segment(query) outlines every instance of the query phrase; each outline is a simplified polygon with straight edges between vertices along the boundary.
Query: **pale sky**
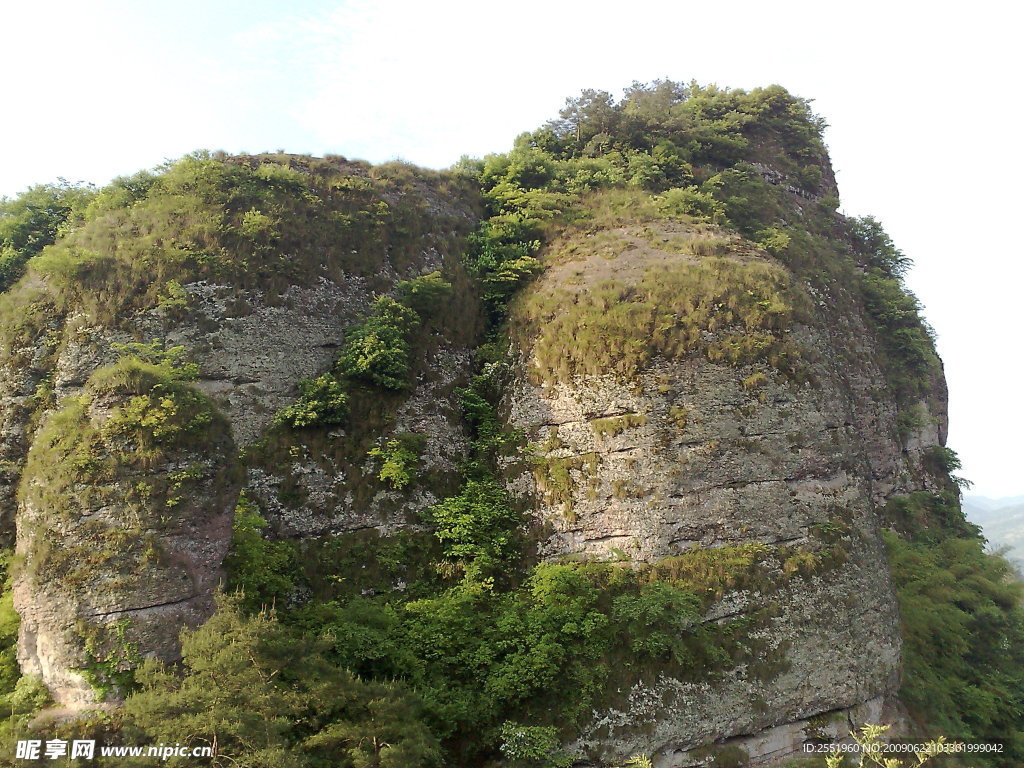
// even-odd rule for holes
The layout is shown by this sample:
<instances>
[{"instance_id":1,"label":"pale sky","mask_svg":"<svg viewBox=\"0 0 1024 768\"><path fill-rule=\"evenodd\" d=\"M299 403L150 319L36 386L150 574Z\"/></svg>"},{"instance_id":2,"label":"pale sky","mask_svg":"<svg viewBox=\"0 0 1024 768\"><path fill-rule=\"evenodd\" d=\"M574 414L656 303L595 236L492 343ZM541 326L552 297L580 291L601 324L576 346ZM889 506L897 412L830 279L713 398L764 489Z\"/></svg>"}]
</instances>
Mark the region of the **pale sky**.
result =
<instances>
[{"instance_id":1,"label":"pale sky","mask_svg":"<svg viewBox=\"0 0 1024 768\"><path fill-rule=\"evenodd\" d=\"M1013 3L785 2L631 2L613 5L590 2L340 2L336 0L107 0L18 3L2 0L0 12L3 115L0 119L0 195L12 196L32 184L63 178L101 183L200 148L343 155L378 162L398 157L429 167L447 167L461 156L508 150L515 136L555 116L565 99L590 86L617 94L634 80L672 79L746 88L778 83L813 103L830 125L827 135L846 214L876 216L916 265L908 280L937 332L951 392L950 446L959 452L976 493L996 497L1024 493L1019 442L1024 435L1024 416L1017 396L1024 378L1021 359L1022 239L1011 230L1020 219L1024 162L1016 140L1023 120L1018 78L1024 70L1018 38L1021 20Z\"/></svg>"}]
</instances>

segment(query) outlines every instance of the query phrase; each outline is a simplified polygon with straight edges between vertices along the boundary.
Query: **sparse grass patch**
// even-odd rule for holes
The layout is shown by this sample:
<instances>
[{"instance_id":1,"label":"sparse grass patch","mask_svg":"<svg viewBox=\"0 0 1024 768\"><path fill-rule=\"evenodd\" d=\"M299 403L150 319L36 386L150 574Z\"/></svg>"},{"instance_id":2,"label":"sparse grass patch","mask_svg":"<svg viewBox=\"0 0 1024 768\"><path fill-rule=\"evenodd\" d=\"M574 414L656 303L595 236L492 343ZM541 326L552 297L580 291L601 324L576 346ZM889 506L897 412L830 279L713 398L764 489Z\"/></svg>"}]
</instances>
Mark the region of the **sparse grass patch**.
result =
<instances>
[{"instance_id":1,"label":"sparse grass patch","mask_svg":"<svg viewBox=\"0 0 1024 768\"><path fill-rule=\"evenodd\" d=\"M682 432L685 429L688 422L689 410L683 406L671 406L669 410L669 418L676 427L678 431Z\"/></svg>"},{"instance_id":2,"label":"sparse grass patch","mask_svg":"<svg viewBox=\"0 0 1024 768\"><path fill-rule=\"evenodd\" d=\"M629 413L620 415L596 419L589 422L595 435L600 438L614 437L629 429L645 425L648 421L646 414Z\"/></svg>"},{"instance_id":3,"label":"sparse grass patch","mask_svg":"<svg viewBox=\"0 0 1024 768\"><path fill-rule=\"evenodd\" d=\"M799 375L801 350L785 334L806 312L807 300L782 268L763 262L709 257L697 263L680 261L667 265L651 264L637 283L630 285L607 279L577 291L543 280L519 299L513 312L513 329L532 350L537 363L536 374L543 379L567 380L575 374L612 374L621 379L631 378L657 354L674 360L702 352L709 360L735 366L764 362L789 375Z\"/></svg>"},{"instance_id":4,"label":"sparse grass patch","mask_svg":"<svg viewBox=\"0 0 1024 768\"><path fill-rule=\"evenodd\" d=\"M599 481L597 473L599 458L596 453L591 453L561 457L546 456L537 458L534 467L534 475L538 488L549 505L561 505L567 518L571 520L575 519L574 500L579 485L583 482L594 489Z\"/></svg>"}]
</instances>

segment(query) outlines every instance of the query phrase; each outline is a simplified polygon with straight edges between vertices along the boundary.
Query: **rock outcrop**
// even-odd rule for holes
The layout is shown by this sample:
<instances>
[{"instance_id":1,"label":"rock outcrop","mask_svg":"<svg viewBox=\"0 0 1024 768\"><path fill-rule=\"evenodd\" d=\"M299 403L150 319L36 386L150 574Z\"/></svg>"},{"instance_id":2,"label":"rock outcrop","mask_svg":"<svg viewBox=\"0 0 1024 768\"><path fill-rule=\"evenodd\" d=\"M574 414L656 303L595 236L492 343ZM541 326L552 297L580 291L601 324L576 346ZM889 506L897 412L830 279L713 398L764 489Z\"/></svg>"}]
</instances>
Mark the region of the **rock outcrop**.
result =
<instances>
[{"instance_id":1,"label":"rock outcrop","mask_svg":"<svg viewBox=\"0 0 1024 768\"><path fill-rule=\"evenodd\" d=\"M378 471L366 450L379 435L357 423L329 437L349 449L342 460L328 450L314 457L291 455L283 462L262 448L279 409L295 401L297 382L330 370L349 327L367 312L375 296L392 292L400 280L442 269L457 275L462 237L475 220L475 195L441 194L416 180L400 193L383 184L373 211L406 208L431 224L420 236L404 235L402 254L391 254L384 229L371 244L373 269L365 269L355 248L337 256L319 253L311 242L308 253L279 255L284 262L306 262L313 273L294 276L283 289L273 285L274 277L184 279L170 283L173 299L133 310L130 294L107 297L123 314L83 306L52 276L32 275L4 297L7 313L21 315L7 324L0 362L1 449L5 482L0 487L0 520L8 541L16 534L15 606L21 618L18 656L23 672L40 678L63 707L84 708L124 696L119 682L142 658L178 659L180 629L199 625L214 611L214 593L223 581L235 507L242 487L262 503L278 536L309 536L375 528L387 533L405 524L410 512L438 500L428 489L413 495L378 490L368 499L352 487ZM417 388L387 400L369 422L424 434L423 466L441 478L452 473L466 435L448 397L456 382L467 378L475 320L472 311L439 321L457 324L427 347ZM334 162L310 170L308 158L294 157L289 173L340 176L358 191L372 187L363 165ZM135 224L100 220L78 237L136 242ZM173 356L160 356L176 347L186 356L187 377ZM284 484L301 489L302 502L285 501ZM283 166L239 157L231 162L279 169ZM102 267L114 274L119 268L113 259ZM340 238L329 246L340 249L349 244Z\"/></svg>"},{"instance_id":2,"label":"rock outcrop","mask_svg":"<svg viewBox=\"0 0 1024 768\"><path fill-rule=\"evenodd\" d=\"M19 658L23 670L44 680L56 700L67 706L85 706L95 701L97 692L118 697L117 679L147 655L171 662L178 657L177 637L180 627L195 627L209 616L231 535L232 513L239 486L234 444L223 418L212 403L185 383L165 379L163 371L144 365L121 365L96 370L80 395L68 398L62 408L48 417L34 439L22 480L16 552L24 563L14 586L14 604L20 615Z\"/></svg>"},{"instance_id":3,"label":"rock outcrop","mask_svg":"<svg viewBox=\"0 0 1024 768\"><path fill-rule=\"evenodd\" d=\"M925 452L945 440L945 390L939 378L919 406L922 415L913 434L899 436L898 405L881 368L871 330L841 284L815 297L801 281L774 273L783 267L769 254L723 238L713 260L698 255L700 232L649 224L588 232L582 246L568 233L550 247L557 258L513 308L518 370L506 399L512 425L525 431L536 457L533 469L513 482L518 493L535 500L546 533L539 550L551 559L575 556L650 563L706 548L758 546L766 553L765 567L781 577L766 587L738 591L708 609L707 622L771 611L758 627L760 654L714 680L681 681L668 674L636 684L615 707L598 712L575 746L586 754L616 763L636 754L655 754L658 768L694 766L699 748L710 745L742 747L754 762L798 750L810 720L877 706L898 689L901 645L893 585L886 567L877 511L891 495L934 487L923 465ZM640 345L654 344L662 323L676 324L672 334L691 334L689 344L616 373L597 373L602 353L619 363L628 353L631 333ZM727 356L719 351L739 334L765 333L765 348L775 345L779 353ZM735 282L742 272L755 276L743 287L754 303L720 320L735 297L711 284L718 275ZM633 328L614 328L606 315L608 290L632 305ZM772 324L750 316L759 304L784 300L790 304ZM679 274L688 275L686 296L667 296ZM679 299L688 307L660 314ZM767 276L785 289L773 296Z\"/></svg>"},{"instance_id":4,"label":"rock outcrop","mask_svg":"<svg viewBox=\"0 0 1024 768\"><path fill-rule=\"evenodd\" d=\"M18 655L23 671L42 678L60 704L79 709L122 696L121 677L146 656L174 662L181 628L197 626L212 613L241 489L258 503L272 538L293 542L370 531L424 530L422 511L457 489L471 442L458 391L470 380L483 324L480 297L460 258L480 214L477 192L415 178L385 185L357 164L232 159L271 193L300 207L276 218L227 196L202 225L181 223L184 246L146 234L164 208L118 210L68 238L74 271L49 252L4 299L5 329L0 345L0 516L20 555L13 596L22 621ZM818 734L839 734L890 706L899 681L901 645L895 596L880 532L880 510L891 497L939 487L928 458L945 441L945 392L939 367L920 374L912 391L893 380L883 343L854 284L860 273L853 257L839 266L824 252L816 276L781 257L769 234L756 243L701 217L647 212L564 224L541 252L545 270L517 294L508 312L510 362L501 406L512 433L525 435L527 456L506 457L501 480L525 510L541 561L599 560L639 569L698 554L738 553L751 574L705 597L704 624L743 626L742 650L701 677L672 666L625 681L578 732L569 747L598 766L617 765L636 753L653 754L657 768L696 766L714 750L742 750L752 765L784 757ZM421 327L406 389L349 392L350 419L328 423L302 442L290 440L274 416L295 401L301 382L330 372L352 326L404 280L442 271L454 293L437 318ZM762 161L750 167L789 199L787 216L814 207L830 227L836 216L821 200L836 188L825 161L816 193ZM401 435L418 440L417 484L384 483L380 447ZM161 274L163 294L156 295L140 265L157 248L172 248L180 272ZM287 233L302 216L316 222L308 248ZM121 312L100 311L115 293ZM86 248L106 249L101 257L79 258Z\"/></svg>"}]
</instances>

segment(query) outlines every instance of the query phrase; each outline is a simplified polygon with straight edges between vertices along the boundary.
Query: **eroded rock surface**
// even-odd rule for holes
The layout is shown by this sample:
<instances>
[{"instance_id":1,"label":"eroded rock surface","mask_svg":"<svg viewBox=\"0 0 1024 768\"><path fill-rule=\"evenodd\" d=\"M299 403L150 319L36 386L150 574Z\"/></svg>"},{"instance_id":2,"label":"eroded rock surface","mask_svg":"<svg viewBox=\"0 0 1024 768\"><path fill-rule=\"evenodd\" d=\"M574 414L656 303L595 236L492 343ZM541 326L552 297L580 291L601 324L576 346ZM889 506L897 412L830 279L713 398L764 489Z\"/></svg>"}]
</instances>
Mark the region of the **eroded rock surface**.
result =
<instances>
[{"instance_id":1,"label":"eroded rock surface","mask_svg":"<svg viewBox=\"0 0 1024 768\"><path fill-rule=\"evenodd\" d=\"M688 767L698 746L742 743L752 761L769 760L797 749L801 724L823 713L851 711L893 695L898 686L901 645L895 596L885 560L877 510L890 496L933 486L922 465L925 452L945 440L945 390L940 380L918 407L927 416L900 435L897 405L881 369L869 329L855 309L842 312L844 288L836 285L834 295L820 296L778 336L798 351L802 367L798 376L763 361L715 362L705 353L734 330L727 327L704 328L689 353L653 359L633 376L568 371L550 356L550 324L523 322L518 340L516 372L506 402L512 425L525 431L534 456L534 468L512 480L514 492L534 501L547 534L540 544L542 556L555 560L582 555L605 560L650 563L700 549L760 545L772 553L765 566L781 577L770 586L733 593L709 609L706 621L769 612L755 631L761 645L759 657L706 680L680 680L668 675L636 684L617 706L599 712L573 747L606 765L636 754L654 754L658 768ZM557 307L584 305L610 285L625 293L642 288L651 270L690 269L692 257L643 245L625 229L619 232L619 249L590 256L584 247L553 267L530 289ZM725 256L742 263L772 258L747 251ZM573 336L600 320L583 312ZM580 365L581 355L566 341L565 352Z\"/></svg>"}]
</instances>

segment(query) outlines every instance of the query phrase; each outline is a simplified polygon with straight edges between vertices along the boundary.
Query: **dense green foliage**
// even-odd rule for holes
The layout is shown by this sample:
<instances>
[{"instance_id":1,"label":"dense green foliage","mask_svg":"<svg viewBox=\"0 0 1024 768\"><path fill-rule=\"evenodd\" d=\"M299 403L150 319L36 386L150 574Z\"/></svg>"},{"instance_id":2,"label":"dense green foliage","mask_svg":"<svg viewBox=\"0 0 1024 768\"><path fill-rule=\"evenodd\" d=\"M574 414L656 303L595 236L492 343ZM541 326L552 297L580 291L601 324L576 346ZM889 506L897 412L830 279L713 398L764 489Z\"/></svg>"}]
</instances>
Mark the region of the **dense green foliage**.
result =
<instances>
[{"instance_id":1,"label":"dense green foliage","mask_svg":"<svg viewBox=\"0 0 1024 768\"><path fill-rule=\"evenodd\" d=\"M298 570L297 549L293 542L268 539L262 535L269 523L260 515L259 509L243 492L240 496L236 509L232 532L232 544L230 553L225 561L225 566L231 575L231 587L241 595L240 602L245 607L257 609L261 606L274 606L279 600L284 603L295 590L296 584L293 574Z\"/></svg>"},{"instance_id":2,"label":"dense green foliage","mask_svg":"<svg viewBox=\"0 0 1024 768\"><path fill-rule=\"evenodd\" d=\"M154 740L214 746L218 756L210 763L217 766L359 768L406 768L419 765L437 765L438 743L417 717L418 705L397 683L363 681L327 659L323 643L289 629L266 612L247 617L233 603L224 600L218 613L199 630L183 634L184 675L149 661L138 670L141 690L126 701L123 730L139 730ZM193 761L172 757L166 765L186 765Z\"/></svg>"},{"instance_id":3,"label":"dense green foliage","mask_svg":"<svg viewBox=\"0 0 1024 768\"><path fill-rule=\"evenodd\" d=\"M387 389L400 389L405 386L409 368L409 348L407 337L419 318L415 311L388 297L381 297L377 301L371 314L350 332L337 366L338 372L342 375Z\"/></svg>"},{"instance_id":4,"label":"dense green foliage","mask_svg":"<svg viewBox=\"0 0 1024 768\"><path fill-rule=\"evenodd\" d=\"M2 587L0 594L0 711L13 711L18 709L17 700L24 694L18 688L22 675L16 659L18 630L20 622L18 615L14 609L10 567L13 551L1 551L0 556L0 576ZM21 683L22 690L30 682Z\"/></svg>"},{"instance_id":5,"label":"dense green foliage","mask_svg":"<svg viewBox=\"0 0 1024 768\"><path fill-rule=\"evenodd\" d=\"M38 185L29 189L14 199L0 199L0 291L6 290L20 278L29 259L41 252L43 248L54 243L60 235L68 234L81 222L87 206L96 194L92 187L70 184L63 180L57 184Z\"/></svg>"},{"instance_id":6,"label":"dense green foliage","mask_svg":"<svg viewBox=\"0 0 1024 768\"><path fill-rule=\"evenodd\" d=\"M919 493L893 499L885 511L902 535L887 531L886 540L900 602L904 642L903 700L928 728L953 740L1002 742L1006 751L997 757L975 759L975 765L1016 766L1024 759L1024 611L1024 588L1004 558L987 553L977 528L964 521L956 493L952 490L941 493Z\"/></svg>"},{"instance_id":7,"label":"dense green foliage","mask_svg":"<svg viewBox=\"0 0 1024 768\"><path fill-rule=\"evenodd\" d=\"M328 372L312 379L301 379L297 384L299 395L296 402L280 410L276 415L276 421L296 429L317 425L329 425L343 423L348 413L348 396L339 380Z\"/></svg>"},{"instance_id":8,"label":"dense green foliage","mask_svg":"<svg viewBox=\"0 0 1024 768\"><path fill-rule=\"evenodd\" d=\"M242 289L253 288L279 293L291 285L313 285L321 276L334 280L351 273L366 275L372 287L385 287L378 266L385 262L402 272L424 248L457 249L466 229L461 217L436 210L428 213L423 201L430 190L454 189L466 183L456 176L384 166L374 169L338 158L318 159L286 155L229 157L222 154L197 153L160 168L116 181L98 192L60 184L34 188L20 198L0 204L0 288L10 288L24 269L45 279L44 297L50 315L74 308L103 323L125 322L132 310L160 307L171 313L188 312L190 301L184 283L207 278ZM24 288L4 301L22 310L42 297Z\"/></svg>"},{"instance_id":9,"label":"dense green foliage","mask_svg":"<svg viewBox=\"0 0 1024 768\"><path fill-rule=\"evenodd\" d=\"M416 469L426 442L426 435L405 432L398 435L371 450L368 455L381 461L378 477L381 481L386 482L394 489L401 489L409 485L415 479Z\"/></svg>"},{"instance_id":10,"label":"dense green foliage","mask_svg":"<svg viewBox=\"0 0 1024 768\"><path fill-rule=\"evenodd\" d=\"M812 114L807 102L792 96L778 86L746 92L660 81L647 85L635 83L618 103L606 92L588 91L568 102L559 119L518 138L512 152L475 161L463 160L461 169L477 178L485 193L489 214L475 237L469 261L482 283L484 300L493 321L501 318L516 287L541 270L540 249L547 235L568 221L591 217L586 202L593 191L626 188L657 195L658 216L694 216L719 224L734 223L742 232L772 225L771 213L782 210L779 204L760 206L742 193L741 178L765 195L767 186L751 163L769 159L782 173L791 174L812 193L821 187L826 159L820 133L825 125ZM772 242L781 244L780 231Z\"/></svg>"},{"instance_id":11,"label":"dense green foliage","mask_svg":"<svg viewBox=\"0 0 1024 768\"><path fill-rule=\"evenodd\" d=\"M935 353L933 333L921 317L921 307L915 296L907 290L902 279L911 265L910 260L898 249L876 220L868 217L849 221L854 251L862 269L859 284L865 307L881 342L882 362L888 379L899 401L905 405L925 394L930 383L930 375L939 370L939 362Z\"/></svg>"}]
</instances>

